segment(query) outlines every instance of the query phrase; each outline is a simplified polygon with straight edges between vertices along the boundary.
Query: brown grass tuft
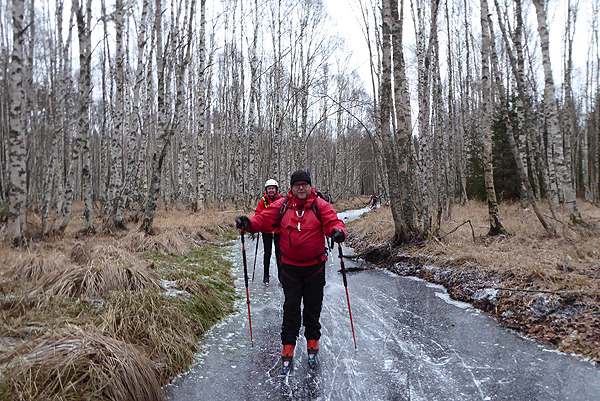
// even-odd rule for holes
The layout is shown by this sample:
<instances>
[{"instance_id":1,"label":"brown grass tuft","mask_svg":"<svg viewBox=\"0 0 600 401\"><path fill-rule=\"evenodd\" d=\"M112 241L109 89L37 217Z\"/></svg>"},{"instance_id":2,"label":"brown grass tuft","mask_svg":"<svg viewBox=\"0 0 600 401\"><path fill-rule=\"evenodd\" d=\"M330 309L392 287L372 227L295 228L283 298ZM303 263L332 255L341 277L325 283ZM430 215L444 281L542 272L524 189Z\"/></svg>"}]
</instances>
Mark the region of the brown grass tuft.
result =
<instances>
[{"instance_id":1,"label":"brown grass tuft","mask_svg":"<svg viewBox=\"0 0 600 401\"><path fill-rule=\"evenodd\" d=\"M28 252L26 253L7 249L3 249L0 256L2 258L4 267L0 271L0 277L6 280L25 282L36 282L49 274L62 269L65 265L70 264L69 260L62 254L58 252L47 251L41 252Z\"/></svg>"},{"instance_id":2,"label":"brown grass tuft","mask_svg":"<svg viewBox=\"0 0 600 401\"><path fill-rule=\"evenodd\" d=\"M18 394L19 399L32 400L147 400L151 401L164 399L159 380L159 375L155 364L134 346L90 330L85 331L75 326L68 326L40 337L21 346L8 362L3 380L6 389L5 397Z\"/></svg>"},{"instance_id":3,"label":"brown grass tuft","mask_svg":"<svg viewBox=\"0 0 600 401\"><path fill-rule=\"evenodd\" d=\"M102 297L112 291L143 291L159 287L155 274L142 262L130 253L111 245L98 245L90 252L89 261L84 265L72 265L59 270L55 270L41 279L39 284L47 296L70 297L83 296L93 298Z\"/></svg>"},{"instance_id":4,"label":"brown grass tuft","mask_svg":"<svg viewBox=\"0 0 600 401\"><path fill-rule=\"evenodd\" d=\"M188 302L184 300L178 300L174 303L169 296L155 292L137 293L125 293L113 292L107 300L107 304L102 314L102 323L99 327L105 334L138 346L160 367L160 383L165 384L171 379L189 366L193 362L194 352L198 350L197 326L186 317L185 308Z\"/></svg>"},{"instance_id":5,"label":"brown grass tuft","mask_svg":"<svg viewBox=\"0 0 600 401\"><path fill-rule=\"evenodd\" d=\"M191 245L184 234L178 231L164 231L158 230L159 234L150 236L140 232L133 232L124 237L121 241L123 247L131 252L138 253L157 251L163 254L184 254L189 252Z\"/></svg>"}]
</instances>

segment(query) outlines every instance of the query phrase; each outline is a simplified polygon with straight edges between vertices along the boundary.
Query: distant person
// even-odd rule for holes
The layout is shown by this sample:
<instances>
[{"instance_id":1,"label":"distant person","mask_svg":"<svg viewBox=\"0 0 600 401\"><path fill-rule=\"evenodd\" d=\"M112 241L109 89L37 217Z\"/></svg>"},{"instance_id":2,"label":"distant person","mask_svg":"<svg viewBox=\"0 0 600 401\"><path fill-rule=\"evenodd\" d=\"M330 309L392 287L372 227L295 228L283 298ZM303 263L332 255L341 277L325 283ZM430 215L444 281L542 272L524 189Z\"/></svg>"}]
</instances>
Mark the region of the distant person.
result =
<instances>
[{"instance_id":1,"label":"distant person","mask_svg":"<svg viewBox=\"0 0 600 401\"><path fill-rule=\"evenodd\" d=\"M280 250L280 281L284 289L283 320L281 333L283 373L287 373L291 366L294 351L301 324L304 324L310 366L315 365L318 352L321 326L319 322L323 298L323 288L325 284L325 263L327 258L326 245L324 236L329 236L339 243L343 242L346 236L344 222L338 218L333 206L318 197L316 191L311 185L310 176L304 171L298 170L291 175L291 189L286 197L278 200L260 213L250 218L241 215L236 218L236 228L252 232L267 232L279 227L281 233Z\"/></svg>"},{"instance_id":2,"label":"distant person","mask_svg":"<svg viewBox=\"0 0 600 401\"><path fill-rule=\"evenodd\" d=\"M380 200L380 199L375 192L371 197L371 208L375 208Z\"/></svg>"},{"instance_id":3,"label":"distant person","mask_svg":"<svg viewBox=\"0 0 600 401\"><path fill-rule=\"evenodd\" d=\"M280 231L278 226L270 232L263 232L263 241L264 259L263 257L264 268L263 283L268 284L270 280L270 263L272 252L272 245L275 244L275 251L276 261L278 268L278 276L279 278L280 250L279 244L280 238ZM270 179L265 182L265 190L264 195L259 201L255 211L255 215L259 214L276 201L282 198L278 190L278 185L277 181L273 179Z\"/></svg>"}]
</instances>

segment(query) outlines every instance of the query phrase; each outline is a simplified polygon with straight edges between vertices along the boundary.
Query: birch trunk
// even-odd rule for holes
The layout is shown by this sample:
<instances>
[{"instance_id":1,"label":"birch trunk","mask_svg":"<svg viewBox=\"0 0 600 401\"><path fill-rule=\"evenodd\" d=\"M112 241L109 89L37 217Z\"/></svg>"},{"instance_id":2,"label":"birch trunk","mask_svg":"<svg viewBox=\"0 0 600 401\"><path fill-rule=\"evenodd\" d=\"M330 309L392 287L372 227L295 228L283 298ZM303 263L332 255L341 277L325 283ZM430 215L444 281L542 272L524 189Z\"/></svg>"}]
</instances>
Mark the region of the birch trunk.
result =
<instances>
[{"instance_id":1,"label":"birch trunk","mask_svg":"<svg viewBox=\"0 0 600 401\"><path fill-rule=\"evenodd\" d=\"M482 73L481 77L482 81L482 95L481 128L483 139L483 146L484 174L488 207L488 214L490 225L490 229L488 235L494 236L503 233L504 229L499 221L498 208L493 178L492 136L491 111L491 87L489 79L490 72L489 68L490 40L488 20L488 5L487 0L481 0L482 47L481 51Z\"/></svg>"},{"instance_id":2,"label":"birch trunk","mask_svg":"<svg viewBox=\"0 0 600 401\"><path fill-rule=\"evenodd\" d=\"M492 52L491 61L494 80L497 92L500 98L501 104L502 116L506 130L506 134L517 165L521 180L521 184L525 188L527 197L531 203L537 217L549 236L553 237L557 234L555 228L547 221L538 205L536 198L533 195L533 190L528 178L525 164L523 162L522 154L517 147L511 123L509 118L508 103L504 95L506 91L504 87L502 77L499 71L498 55L496 51L491 15L488 15L488 24L490 32Z\"/></svg>"},{"instance_id":3,"label":"birch trunk","mask_svg":"<svg viewBox=\"0 0 600 401\"><path fill-rule=\"evenodd\" d=\"M274 115L275 113L274 128L272 146L272 174L277 177L282 177L282 170L280 166L280 144L283 127L283 118L281 108L281 95L282 57L282 32L281 9L282 1L278 0L276 14L273 15L273 47L275 50L274 75L275 87L274 85L275 106Z\"/></svg>"},{"instance_id":4,"label":"birch trunk","mask_svg":"<svg viewBox=\"0 0 600 401\"><path fill-rule=\"evenodd\" d=\"M92 193L92 183L91 166L90 143L89 135L90 131L89 112L89 105L91 101L91 35L90 31L91 15L91 0L87 0L85 19L83 12L83 0L77 11L77 18L79 39L80 59L79 95L78 137L81 141L82 153L82 190L85 206L85 210L84 215L86 223L85 231L89 233L94 232L94 215Z\"/></svg>"},{"instance_id":5,"label":"birch trunk","mask_svg":"<svg viewBox=\"0 0 600 401\"><path fill-rule=\"evenodd\" d=\"M9 201L8 236L14 245L21 245L25 243L24 237L27 231L26 218L27 197L26 168L26 136L23 129L22 120L22 110L25 97L23 87L23 52L24 32L23 28L24 12L24 0L14 0L12 9L13 15L13 48L9 71L11 94L9 117L10 121L9 142Z\"/></svg>"},{"instance_id":6,"label":"birch trunk","mask_svg":"<svg viewBox=\"0 0 600 401\"><path fill-rule=\"evenodd\" d=\"M523 23L521 11L521 0L515 0L516 6L516 23L513 40L515 51L511 48L508 34L505 25L498 0L495 0L496 9L498 14L499 25L505 45L505 47L516 82L518 95L516 101L517 105L518 137L518 145L519 157L523 164L526 175L529 180L528 165L528 155L527 151L528 137L527 133L531 130L528 126L526 116L530 107L525 107L526 101L524 73L524 61L522 45L522 35ZM524 207L528 203L526 186L523 182L521 185L521 201Z\"/></svg>"},{"instance_id":7,"label":"birch trunk","mask_svg":"<svg viewBox=\"0 0 600 401\"><path fill-rule=\"evenodd\" d=\"M52 63L57 65L57 92L59 95L55 102L51 102L51 112L58 115L58 120L55 124L51 135L50 148L47 167L44 172L44 195L41 208L42 220L42 235L47 236L53 228L50 219L50 215L53 199L58 202L59 175L62 170L59 166L59 141L62 134L63 128L60 118L64 109L64 96L65 90L64 86L62 56L62 31L57 31L57 42L56 49L52 51L52 57L58 59ZM55 14L57 26L62 26L63 3L58 1Z\"/></svg>"},{"instance_id":8,"label":"birch trunk","mask_svg":"<svg viewBox=\"0 0 600 401\"><path fill-rule=\"evenodd\" d=\"M418 115L419 137L420 150L419 154L421 167L420 172L422 215L423 233L430 233L431 229L430 204L431 202L431 149L432 143L429 131L430 126L429 121L430 105L429 98L429 87L430 55L428 50L425 45L425 17L423 16L422 1L418 1L417 16L416 20L418 24L417 33L417 48L418 78L418 100L419 108Z\"/></svg>"},{"instance_id":9,"label":"birch trunk","mask_svg":"<svg viewBox=\"0 0 600 401\"><path fill-rule=\"evenodd\" d=\"M158 127L157 132L158 136L156 146L152 153L151 179L144 209L144 218L140 227L140 231L144 231L148 235L153 234L153 230L152 226L161 185L162 171L163 164L170 144L171 137L165 119L165 68L163 56L162 29L162 0L156 0L155 23L154 29L156 34L156 61L158 77L157 81L158 85L157 91L158 97L157 103L158 107Z\"/></svg>"},{"instance_id":10,"label":"birch trunk","mask_svg":"<svg viewBox=\"0 0 600 401\"><path fill-rule=\"evenodd\" d=\"M71 149L71 135L74 143L73 149L68 162L66 182L64 192L64 200L62 206L62 220L57 229L58 233L63 234L70 221L72 210L73 194L75 183L75 172L78 167L80 156L80 143L78 140L78 133L71 130L71 114L69 101L65 101L64 120L64 125L65 129L64 140L64 149ZM65 74L66 86L70 92L71 87L70 70L70 55L69 57L70 46L66 46L64 50ZM71 8L69 23L70 28L72 25L72 20L75 14L76 4L74 1ZM69 29L67 42L71 44L72 29ZM68 152L65 156L65 165L67 162ZM69 95L66 99L70 99Z\"/></svg>"},{"instance_id":11,"label":"birch trunk","mask_svg":"<svg viewBox=\"0 0 600 401\"><path fill-rule=\"evenodd\" d=\"M198 210L204 210L206 201L206 174L205 151L205 143L207 134L206 123L206 111L207 106L205 90L206 58L206 18L205 14L206 6L206 0L200 0L201 13L200 30L199 57L198 99L198 132L196 157L197 171L197 199L196 201Z\"/></svg>"},{"instance_id":12,"label":"birch trunk","mask_svg":"<svg viewBox=\"0 0 600 401\"><path fill-rule=\"evenodd\" d=\"M131 119L129 126L133 128L130 137L127 170L115 217L115 225L118 227L124 227L124 219L126 202L129 193L133 204L134 199L137 195L137 188L144 179L145 173L144 162L148 136L143 122L144 118L141 113L141 106L140 95L144 79L144 53L147 41L147 20L149 0L143 0L141 17L139 23L139 31L137 45L137 62L133 92ZM136 163L134 150L138 145L139 141L139 150L137 154L139 158ZM137 213L132 213L133 219L137 221ZM148 111L145 118L149 120L150 113ZM138 180L133 182L134 177ZM148 103L146 107L150 107Z\"/></svg>"},{"instance_id":13,"label":"birch trunk","mask_svg":"<svg viewBox=\"0 0 600 401\"><path fill-rule=\"evenodd\" d=\"M396 117L395 150L397 148L398 160L398 173L399 197L398 202L401 225L400 229L396 228L395 235L397 241L405 242L418 235L414 207L415 201L413 197L414 189L412 185L414 178L411 173L410 161L413 157L412 152L412 139L410 101L407 82L403 49L403 37L402 33L404 18L404 1L400 0L399 6L397 0L391 0L391 14L392 22L391 31L393 48L392 53L393 63L394 89Z\"/></svg>"},{"instance_id":14,"label":"birch trunk","mask_svg":"<svg viewBox=\"0 0 600 401\"><path fill-rule=\"evenodd\" d=\"M256 154L256 139L258 136L257 111L259 106L257 93L258 91L258 63L257 52L259 19L258 16L259 12L257 0L255 0L252 12L254 17L253 20L252 45L248 48L250 68L250 81L248 113L248 163L249 195L254 195L254 188L260 187L257 177Z\"/></svg>"},{"instance_id":15,"label":"birch trunk","mask_svg":"<svg viewBox=\"0 0 600 401\"><path fill-rule=\"evenodd\" d=\"M393 108L392 87L392 26L394 22L392 18L392 7L396 10L397 16L397 0L382 0L382 75L379 93L380 93L380 119L381 123L380 130L380 134L383 145L383 151L388 174L389 197L395 229L395 233L393 241L396 244L406 243L412 239L412 235L410 228L406 226L402 216L402 192L400 186L400 167L398 161L398 153L392 137L390 116L391 117ZM394 1L394 7L391 6Z\"/></svg>"},{"instance_id":16,"label":"birch trunk","mask_svg":"<svg viewBox=\"0 0 600 401\"><path fill-rule=\"evenodd\" d=\"M116 0L115 7L115 68L114 72L115 92L114 99L113 130L110 143L110 157L111 163L109 167L109 183L104 213L105 224L109 227L114 226L115 222L119 193L122 183L122 143L124 132L124 114L125 96L124 77L125 71L123 65L123 0Z\"/></svg>"},{"instance_id":17,"label":"birch trunk","mask_svg":"<svg viewBox=\"0 0 600 401\"><path fill-rule=\"evenodd\" d=\"M552 75L552 70L549 52L549 34L546 23L545 0L532 0L535 6L538 23L538 32L540 36L545 80L545 91L544 102L548 124L548 134L553 146L554 160L557 171L557 185L560 185L564 198L564 204L571 221L576 224L582 224L583 220L577 206L576 199L569 171L565 163L563 140L559 127L554 83Z\"/></svg>"},{"instance_id":18,"label":"birch trunk","mask_svg":"<svg viewBox=\"0 0 600 401\"><path fill-rule=\"evenodd\" d=\"M138 138L143 136L143 130L140 112L140 92L143 81L144 71L144 65L143 60L146 41L146 32L148 0L144 0L142 6L142 11L139 23L139 31L137 45L137 62L133 92L133 98L131 102L128 95L126 104L131 104L131 113L128 119L127 128L124 133L128 136L126 170L122 183L115 201L116 205L115 215L113 223L116 228L126 229L124 218L127 201L131 198L133 190L134 170L139 169L139 165L136 161ZM127 8L131 8L129 3ZM127 71L131 70L127 67Z\"/></svg>"}]
</instances>

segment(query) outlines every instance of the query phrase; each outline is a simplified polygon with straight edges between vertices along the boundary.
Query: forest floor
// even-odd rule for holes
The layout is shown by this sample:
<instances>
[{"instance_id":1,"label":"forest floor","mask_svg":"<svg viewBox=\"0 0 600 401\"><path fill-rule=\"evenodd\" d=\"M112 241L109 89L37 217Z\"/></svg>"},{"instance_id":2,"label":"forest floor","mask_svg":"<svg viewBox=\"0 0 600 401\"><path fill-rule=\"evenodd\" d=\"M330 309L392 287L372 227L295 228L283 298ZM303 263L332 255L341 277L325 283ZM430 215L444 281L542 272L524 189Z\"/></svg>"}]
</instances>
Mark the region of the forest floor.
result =
<instances>
[{"instance_id":1,"label":"forest floor","mask_svg":"<svg viewBox=\"0 0 600 401\"><path fill-rule=\"evenodd\" d=\"M83 204L75 203L72 220L63 236L51 238L33 237L26 247L14 249L5 239L6 223L0 224L0 379L0 399L54 399L109 398L162 400L162 386L193 363L201 335L218 320L232 312L234 297L231 265L223 259L224 246L237 238L234 223L235 215L253 212L237 210L231 205L196 213L159 207L154 221L155 235L148 237L138 231L139 223L128 222L129 230L114 231L110 234L81 235L84 227ZM466 206L454 206L451 218L442 220L440 238L409 247L391 248L389 243L394 231L390 209L384 206L370 211L348 225L347 244L378 268L385 268L401 275L413 275L445 286L453 298L470 303L494 315L499 323L537 340L553 344L563 352L579 354L596 362L600 361L600 234L600 209L580 201L580 207L588 228L560 225L560 237L549 238L531 210L516 204L500 204L500 220L509 233L503 236L488 238L487 208L483 203L471 202ZM369 197L334 203L336 211L363 208ZM40 232L40 215L32 212L28 215L28 230L33 233Z\"/></svg>"},{"instance_id":2,"label":"forest floor","mask_svg":"<svg viewBox=\"0 0 600 401\"><path fill-rule=\"evenodd\" d=\"M435 239L416 245L391 248L389 242L394 233L391 211L387 206L369 211L358 220L348 224L349 237L346 242L354 248L356 253L375 264L377 268L385 268L400 275L415 276L444 286L453 299L469 303L493 315L501 325L514 329L526 337L553 345L562 352L579 355L592 361L600 362L600 209L588 203L579 201L579 207L586 224L582 227L553 221L559 232L559 236L552 238L548 236L531 208L524 208L518 203L502 203L499 208L501 222L508 232L505 236L487 237L489 222L487 218L487 205L472 201L466 206L454 206L451 217L441 221L440 240ZM563 216L562 221L568 221L568 216ZM547 207L544 214L551 215Z\"/></svg>"}]
</instances>

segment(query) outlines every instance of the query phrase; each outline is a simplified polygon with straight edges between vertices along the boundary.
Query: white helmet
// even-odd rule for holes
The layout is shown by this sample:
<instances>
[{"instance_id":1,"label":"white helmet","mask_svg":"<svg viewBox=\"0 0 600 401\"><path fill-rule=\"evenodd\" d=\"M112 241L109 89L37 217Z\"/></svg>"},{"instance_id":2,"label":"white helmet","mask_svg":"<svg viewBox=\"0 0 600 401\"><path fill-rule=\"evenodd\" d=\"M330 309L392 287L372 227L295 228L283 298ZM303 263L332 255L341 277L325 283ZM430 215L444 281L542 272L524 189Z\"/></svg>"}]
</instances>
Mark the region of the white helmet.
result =
<instances>
[{"instance_id":1,"label":"white helmet","mask_svg":"<svg viewBox=\"0 0 600 401\"><path fill-rule=\"evenodd\" d=\"M278 185L277 181L273 179L270 179L265 182L265 189L269 186L275 186L278 190Z\"/></svg>"}]
</instances>

